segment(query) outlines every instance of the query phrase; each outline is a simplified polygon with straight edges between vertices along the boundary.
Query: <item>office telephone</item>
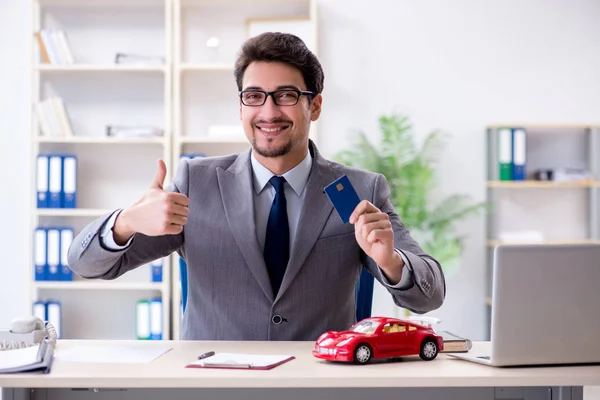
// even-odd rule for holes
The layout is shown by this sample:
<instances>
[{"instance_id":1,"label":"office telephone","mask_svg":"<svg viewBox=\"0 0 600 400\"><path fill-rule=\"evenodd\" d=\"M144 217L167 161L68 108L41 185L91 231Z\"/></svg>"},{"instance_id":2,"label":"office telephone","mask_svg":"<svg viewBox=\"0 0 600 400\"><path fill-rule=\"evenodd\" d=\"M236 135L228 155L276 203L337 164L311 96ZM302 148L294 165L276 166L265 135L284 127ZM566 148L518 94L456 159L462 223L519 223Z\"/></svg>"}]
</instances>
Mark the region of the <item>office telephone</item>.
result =
<instances>
[{"instance_id":1,"label":"office telephone","mask_svg":"<svg viewBox=\"0 0 600 400\"><path fill-rule=\"evenodd\" d=\"M0 329L0 351L23 348L38 345L43 341L53 346L56 344L57 336L56 330L51 323L34 316L14 318L11 322L10 330Z\"/></svg>"}]
</instances>

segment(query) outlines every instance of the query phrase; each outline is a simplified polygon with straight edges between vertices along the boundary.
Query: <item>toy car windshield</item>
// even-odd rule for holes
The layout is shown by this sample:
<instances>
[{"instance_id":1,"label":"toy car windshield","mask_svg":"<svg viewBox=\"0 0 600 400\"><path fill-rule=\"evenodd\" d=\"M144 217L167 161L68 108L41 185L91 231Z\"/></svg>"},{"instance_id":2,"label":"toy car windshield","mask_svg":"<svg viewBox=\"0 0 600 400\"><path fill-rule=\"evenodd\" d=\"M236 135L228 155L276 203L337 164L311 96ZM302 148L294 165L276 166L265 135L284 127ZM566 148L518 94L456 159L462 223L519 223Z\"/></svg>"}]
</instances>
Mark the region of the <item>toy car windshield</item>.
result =
<instances>
[{"instance_id":1,"label":"toy car windshield","mask_svg":"<svg viewBox=\"0 0 600 400\"><path fill-rule=\"evenodd\" d=\"M355 332L367 334L373 334L376 330L379 324L374 323L370 321L362 321L354 325L350 330Z\"/></svg>"}]
</instances>

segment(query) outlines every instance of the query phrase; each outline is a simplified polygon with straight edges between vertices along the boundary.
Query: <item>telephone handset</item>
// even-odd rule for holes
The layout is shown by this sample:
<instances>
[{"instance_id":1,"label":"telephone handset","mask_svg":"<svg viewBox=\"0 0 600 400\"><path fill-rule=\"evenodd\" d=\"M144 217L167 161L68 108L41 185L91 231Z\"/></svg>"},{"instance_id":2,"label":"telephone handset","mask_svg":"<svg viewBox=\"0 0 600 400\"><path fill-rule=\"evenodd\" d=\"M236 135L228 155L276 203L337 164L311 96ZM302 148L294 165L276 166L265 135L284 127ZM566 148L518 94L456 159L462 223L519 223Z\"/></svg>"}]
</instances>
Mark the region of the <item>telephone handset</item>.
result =
<instances>
[{"instance_id":1,"label":"telephone handset","mask_svg":"<svg viewBox=\"0 0 600 400\"><path fill-rule=\"evenodd\" d=\"M51 323L34 316L28 316L26 317L20 317L12 319L10 330L0 330L0 351L27 347L37 345L43 341L52 345L56 345L57 335L56 329Z\"/></svg>"},{"instance_id":2,"label":"telephone handset","mask_svg":"<svg viewBox=\"0 0 600 400\"><path fill-rule=\"evenodd\" d=\"M44 323L41 319L37 317L32 316L30 317L20 317L14 318L11 322L11 326L10 331L13 333L30 333L36 330L44 330Z\"/></svg>"}]
</instances>

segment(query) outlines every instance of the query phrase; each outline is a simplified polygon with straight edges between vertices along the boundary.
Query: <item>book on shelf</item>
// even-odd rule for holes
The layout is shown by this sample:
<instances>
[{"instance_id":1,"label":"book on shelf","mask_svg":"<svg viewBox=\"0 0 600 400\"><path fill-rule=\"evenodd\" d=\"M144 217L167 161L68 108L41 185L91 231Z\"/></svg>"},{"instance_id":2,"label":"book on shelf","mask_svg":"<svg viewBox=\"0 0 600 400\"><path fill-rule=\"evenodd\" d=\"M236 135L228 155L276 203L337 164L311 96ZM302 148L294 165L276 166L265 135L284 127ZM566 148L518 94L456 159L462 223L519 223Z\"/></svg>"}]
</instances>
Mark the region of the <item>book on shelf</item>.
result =
<instances>
[{"instance_id":1,"label":"book on shelf","mask_svg":"<svg viewBox=\"0 0 600 400\"><path fill-rule=\"evenodd\" d=\"M35 106L35 113L40 131L39 130L41 136L50 137L73 137L73 131L70 118L64 102L60 97L51 97L39 102Z\"/></svg>"},{"instance_id":2,"label":"book on shelf","mask_svg":"<svg viewBox=\"0 0 600 400\"><path fill-rule=\"evenodd\" d=\"M35 35L44 63L58 65L71 65L75 63L75 59L72 52L66 33L62 30L50 29L43 29L35 33Z\"/></svg>"},{"instance_id":3,"label":"book on shelf","mask_svg":"<svg viewBox=\"0 0 600 400\"><path fill-rule=\"evenodd\" d=\"M459 352L468 352L472 347L472 340L459 336L447 331L442 331L438 334L442 336L444 343L444 348L443 352L450 352L454 353Z\"/></svg>"}]
</instances>

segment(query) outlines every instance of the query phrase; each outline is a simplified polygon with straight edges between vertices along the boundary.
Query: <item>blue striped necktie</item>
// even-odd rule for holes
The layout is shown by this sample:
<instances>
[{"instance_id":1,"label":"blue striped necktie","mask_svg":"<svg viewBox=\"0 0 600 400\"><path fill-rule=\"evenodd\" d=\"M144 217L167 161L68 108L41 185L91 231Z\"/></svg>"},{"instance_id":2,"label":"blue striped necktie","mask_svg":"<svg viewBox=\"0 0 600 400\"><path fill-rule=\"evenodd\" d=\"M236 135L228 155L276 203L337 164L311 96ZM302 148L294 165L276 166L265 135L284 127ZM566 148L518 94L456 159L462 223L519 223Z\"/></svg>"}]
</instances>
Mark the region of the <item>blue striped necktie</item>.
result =
<instances>
[{"instance_id":1,"label":"blue striped necktie","mask_svg":"<svg viewBox=\"0 0 600 400\"><path fill-rule=\"evenodd\" d=\"M286 198L284 192L284 186L285 178L274 176L268 182L275 188L276 194L270 212L267 226L264 250L264 258L273 290L275 297L279 290L287 265L289 257L289 226L287 214Z\"/></svg>"}]
</instances>

